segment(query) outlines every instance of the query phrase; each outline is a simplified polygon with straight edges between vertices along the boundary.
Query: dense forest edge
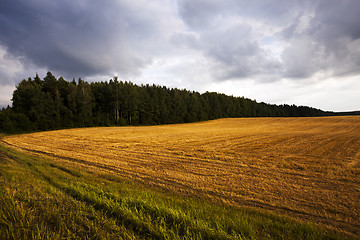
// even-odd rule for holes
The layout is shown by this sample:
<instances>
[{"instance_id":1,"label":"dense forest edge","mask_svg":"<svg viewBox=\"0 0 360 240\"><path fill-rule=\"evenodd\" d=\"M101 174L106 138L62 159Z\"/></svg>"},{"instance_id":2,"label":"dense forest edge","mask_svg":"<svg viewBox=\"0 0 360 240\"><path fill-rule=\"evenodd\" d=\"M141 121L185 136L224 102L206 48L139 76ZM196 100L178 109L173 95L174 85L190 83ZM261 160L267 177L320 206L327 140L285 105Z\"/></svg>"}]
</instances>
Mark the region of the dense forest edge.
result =
<instances>
[{"instance_id":1,"label":"dense forest edge","mask_svg":"<svg viewBox=\"0 0 360 240\"><path fill-rule=\"evenodd\" d=\"M201 94L197 92L174 88L170 89L164 86L150 85L138 85L125 81L119 81L116 76L108 81L87 83L80 78L76 81L66 81L63 77L57 78L49 71L43 80L37 75L33 78L24 79L17 85L12 97L12 107L9 106L0 110L0 132L11 133L51 130L67 128L102 126L149 125L196 122L221 118L244 117L308 117L337 115L333 112L328 112L305 106L268 104L263 102L259 103L254 100L242 97L237 97L211 92Z\"/></svg>"}]
</instances>

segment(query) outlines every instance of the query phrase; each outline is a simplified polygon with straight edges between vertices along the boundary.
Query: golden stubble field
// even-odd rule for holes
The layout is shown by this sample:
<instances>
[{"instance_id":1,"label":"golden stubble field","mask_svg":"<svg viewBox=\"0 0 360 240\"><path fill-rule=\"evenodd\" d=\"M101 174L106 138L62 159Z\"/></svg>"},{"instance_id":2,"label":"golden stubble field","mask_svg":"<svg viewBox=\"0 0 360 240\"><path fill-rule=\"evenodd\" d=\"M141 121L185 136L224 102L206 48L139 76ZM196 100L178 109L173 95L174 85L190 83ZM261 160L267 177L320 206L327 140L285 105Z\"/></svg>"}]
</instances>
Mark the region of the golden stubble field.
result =
<instances>
[{"instance_id":1,"label":"golden stubble field","mask_svg":"<svg viewBox=\"0 0 360 240\"><path fill-rule=\"evenodd\" d=\"M360 232L360 117L324 117L322 118L257 118L225 119L189 124L137 127L86 128L54 131L4 137L3 141L14 148L29 151L33 154L46 155L75 167L89 168L93 171L103 171L113 173L173 192L209 198L216 201L239 206L247 206L270 210L304 220L308 220L355 234Z\"/></svg>"}]
</instances>

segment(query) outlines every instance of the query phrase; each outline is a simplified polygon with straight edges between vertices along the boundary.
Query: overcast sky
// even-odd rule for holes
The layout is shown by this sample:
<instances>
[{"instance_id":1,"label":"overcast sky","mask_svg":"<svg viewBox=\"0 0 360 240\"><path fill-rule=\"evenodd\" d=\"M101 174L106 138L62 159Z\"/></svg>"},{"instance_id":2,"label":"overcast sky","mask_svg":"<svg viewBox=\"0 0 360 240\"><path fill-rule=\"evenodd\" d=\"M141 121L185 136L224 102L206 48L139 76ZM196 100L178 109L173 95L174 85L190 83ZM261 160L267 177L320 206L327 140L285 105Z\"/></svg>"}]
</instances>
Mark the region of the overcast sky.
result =
<instances>
[{"instance_id":1,"label":"overcast sky","mask_svg":"<svg viewBox=\"0 0 360 240\"><path fill-rule=\"evenodd\" d=\"M305 105L325 110L340 111L360 110L360 0L354 0L180 0L99 0L0 0L0 106L5 106L11 103L12 93L17 83L38 73L42 79L49 69L56 77L62 76L68 80L80 77L87 81L105 81L116 75L122 80L132 81L137 84L147 83L187 89L202 92L211 91L250 98L269 103Z\"/></svg>"}]
</instances>

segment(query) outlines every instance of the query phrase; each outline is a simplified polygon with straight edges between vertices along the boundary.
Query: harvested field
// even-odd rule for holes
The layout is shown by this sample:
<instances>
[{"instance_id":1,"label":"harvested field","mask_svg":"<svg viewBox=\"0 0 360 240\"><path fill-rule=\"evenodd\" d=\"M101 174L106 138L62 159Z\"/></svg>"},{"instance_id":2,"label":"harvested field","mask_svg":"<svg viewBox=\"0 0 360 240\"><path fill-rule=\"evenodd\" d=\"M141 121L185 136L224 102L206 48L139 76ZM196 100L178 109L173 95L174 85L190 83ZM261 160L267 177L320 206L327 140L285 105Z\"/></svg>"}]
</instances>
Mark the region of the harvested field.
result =
<instances>
[{"instance_id":1,"label":"harvested field","mask_svg":"<svg viewBox=\"0 0 360 240\"><path fill-rule=\"evenodd\" d=\"M293 217L318 223L357 235L360 231L360 117L326 117L322 118L267 118L223 119L199 123L161 126L139 127L86 128L55 131L5 137L3 141L14 148L32 152L34 154L46 155L79 167L89 167L93 170L110 172L173 192L204 197L238 206L247 206L284 213Z\"/></svg>"}]
</instances>

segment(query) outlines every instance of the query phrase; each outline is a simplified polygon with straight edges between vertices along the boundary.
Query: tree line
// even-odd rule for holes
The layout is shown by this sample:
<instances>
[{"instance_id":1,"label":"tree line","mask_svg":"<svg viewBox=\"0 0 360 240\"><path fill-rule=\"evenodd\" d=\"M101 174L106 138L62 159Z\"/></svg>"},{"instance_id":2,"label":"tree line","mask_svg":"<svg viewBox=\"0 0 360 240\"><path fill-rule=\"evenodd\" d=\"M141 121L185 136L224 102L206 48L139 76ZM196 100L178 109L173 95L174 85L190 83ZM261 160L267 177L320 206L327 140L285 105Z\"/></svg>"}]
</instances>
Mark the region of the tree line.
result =
<instances>
[{"instance_id":1,"label":"tree line","mask_svg":"<svg viewBox=\"0 0 360 240\"><path fill-rule=\"evenodd\" d=\"M40 79L38 75L33 78L24 79L17 85L12 97L12 107L3 108L0 112L0 131L10 133L49 130L67 128L101 126L146 125L168 124L175 123L187 123L221 118L236 117L305 117L330 115L331 113L305 106L267 104L242 97L235 97L212 92L200 93L183 89L171 88L155 85L136 85L130 82L119 81L116 76L108 81L87 83L80 78L76 81L67 81L61 77L57 78L49 71L44 79Z\"/></svg>"}]
</instances>

